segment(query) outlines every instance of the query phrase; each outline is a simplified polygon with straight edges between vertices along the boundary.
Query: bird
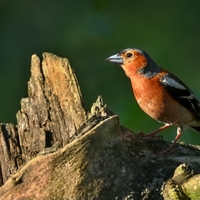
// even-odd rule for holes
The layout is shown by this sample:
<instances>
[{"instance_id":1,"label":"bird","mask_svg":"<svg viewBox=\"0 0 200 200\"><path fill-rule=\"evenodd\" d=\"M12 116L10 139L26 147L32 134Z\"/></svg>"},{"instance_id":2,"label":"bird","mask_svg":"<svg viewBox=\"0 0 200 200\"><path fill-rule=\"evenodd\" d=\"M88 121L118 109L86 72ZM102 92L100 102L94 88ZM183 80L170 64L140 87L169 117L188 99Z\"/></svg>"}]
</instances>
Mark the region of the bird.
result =
<instances>
[{"instance_id":1,"label":"bird","mask_svg":"<svg viewBox=\"0 0 200 200\"><path fill-rule=\"evenodd\" d=\"M148 115L152 118L160 122L164 123L164 125L158 129L154 131L149 134L141 134L141 136L151 138L156 137L157 133L172 126L177 126L177 131L176 136L169 148L162 153L170 152L174 145L179 139L186 127L190 127L200 133L200 103L197 99L194 94L177 76L162 68L158 66L148 54L144 51L140 49L134 48L127 48L118 53L111 56L106 59L106 60L120 65L131 82L132 88L136 101L142 110Z\"/></svg>"}]
</instances>

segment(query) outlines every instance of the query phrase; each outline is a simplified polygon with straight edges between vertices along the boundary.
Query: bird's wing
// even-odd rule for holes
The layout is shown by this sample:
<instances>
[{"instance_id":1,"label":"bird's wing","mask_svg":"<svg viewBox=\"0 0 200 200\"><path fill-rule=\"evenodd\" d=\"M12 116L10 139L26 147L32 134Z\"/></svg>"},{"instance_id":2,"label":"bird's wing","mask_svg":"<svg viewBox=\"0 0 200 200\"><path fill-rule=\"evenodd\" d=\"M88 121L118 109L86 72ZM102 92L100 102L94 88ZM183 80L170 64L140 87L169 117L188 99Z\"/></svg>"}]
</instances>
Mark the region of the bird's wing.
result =
<instances>
[{"instance_id":1,"label":"bird's wing","mask_svg":"<svg viewBox=\"0 0 200 200\"><path fill-rule=\"evenodd\" d=\"M181 104L196 115L196 117L200 119L200 103L196 98L194 94L179 78L172 74L167 74L161 77L160 76L160 81L161 85L163 85L170 95Z\"/></svg>"}]
</instances>

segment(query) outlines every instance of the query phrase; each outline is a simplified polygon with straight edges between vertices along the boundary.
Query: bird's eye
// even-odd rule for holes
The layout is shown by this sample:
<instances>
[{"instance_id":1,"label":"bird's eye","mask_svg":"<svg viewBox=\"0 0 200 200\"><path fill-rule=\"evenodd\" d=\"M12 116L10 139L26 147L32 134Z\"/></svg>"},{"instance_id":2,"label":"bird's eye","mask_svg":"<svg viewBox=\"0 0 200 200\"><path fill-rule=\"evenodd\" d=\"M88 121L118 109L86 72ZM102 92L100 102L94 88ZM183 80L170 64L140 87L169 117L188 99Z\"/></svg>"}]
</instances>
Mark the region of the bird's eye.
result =
<instances>
[{"instance_id":1,"label":"bird's eye","mask_svg":"<svg viewBox=\"0 0 200 200\"><path fill-rule=\"evenodd\" d=\"M126 57L129 58L133 56L133 54L131 53L127 53Z\"/></svg>"}]
</instances>

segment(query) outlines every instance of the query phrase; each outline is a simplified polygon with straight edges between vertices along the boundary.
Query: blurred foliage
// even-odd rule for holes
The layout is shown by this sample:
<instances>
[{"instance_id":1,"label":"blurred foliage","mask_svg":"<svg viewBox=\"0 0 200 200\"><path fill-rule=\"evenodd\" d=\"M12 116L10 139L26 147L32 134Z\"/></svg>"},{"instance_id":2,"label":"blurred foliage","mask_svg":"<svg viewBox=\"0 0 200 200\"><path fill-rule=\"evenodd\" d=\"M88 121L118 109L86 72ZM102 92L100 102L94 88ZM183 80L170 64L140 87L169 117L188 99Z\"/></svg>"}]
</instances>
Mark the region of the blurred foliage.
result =
<instances>
[{"instance_id":1,"label":"blurred foliage","mask_svg":"<svg viewBox=\"0 0 200 200\"><path fill-rule=\"evenodd\" d=\"M89 109L91 105L96 99L99 94L103 96L104 100L112 110L116 112L120 117L122 124L136 131L141 131L148 132L162 125L145 115L137 105L132 94L131 87L128 79L120 67L109 62L105 62L105 58L126 48L131 47L141 48L148 52L151 56L159 65L176 74L193 90L200 100L200 86L199 81L200 69L200 65L198 61L200 54L199 48L200 44L200 28L198 24L200 16L199 8L200 2L195 0L191 2L178 0L176 1L151 1L143 0L139 1L101 0L88 0L75 2L67 0L49 1L45 0L37 1L27 1L1 0L0 5L0 67L1 71L0 78L0 87L1 91L0 106L0 122L16 122L15 115L20 108L20 99L27 96L27 84L30 74L30 59L32 54L36 54L41 57L42 52L50 52L69 59L72 66L75 70L81 87L87 109ZM197 144L200 144L200 135L191 130L187 130L181 140ZM163 132L164 139L171 140L175 137L175 128L171 128Z\"/></svg>"}]
</instances>

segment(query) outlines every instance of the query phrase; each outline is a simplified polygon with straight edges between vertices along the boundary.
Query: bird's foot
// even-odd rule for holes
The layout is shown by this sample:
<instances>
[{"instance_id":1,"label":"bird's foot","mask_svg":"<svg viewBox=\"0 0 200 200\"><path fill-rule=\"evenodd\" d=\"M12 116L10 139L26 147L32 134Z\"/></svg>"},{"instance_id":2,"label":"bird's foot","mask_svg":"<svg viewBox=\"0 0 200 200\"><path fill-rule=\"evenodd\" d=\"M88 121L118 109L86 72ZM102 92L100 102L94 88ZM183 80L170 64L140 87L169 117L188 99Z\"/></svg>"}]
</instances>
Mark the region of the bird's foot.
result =
<instances>
[{"instance_id":1,"label":"bird's foot","mask_svg":"<svg viewBox=\"0 0 200 200\"><path fill-rule=\"evenodd\" d=\"M168 148L162 151L157 152L157 154L162 155L168 155L169 154L178 152L180 150L176 147L175 146L174 144L176 143L172 143Z\"/></svg>"},{"instance_id":2,"label":"bird's foot","mask_svg":"<svg viewBox=\"0 0 200 200\"><path fill-rule=\"evenodd\" d=\"M178 140L180 137L182 133L183 129L182 127L178 127L177 130L177 134L171 145L166 149L158 153L160 154L160 155L173 153L178 151L178 148L175 148L175 145Z\"/></svg>"},{"instance_id":3,"label":"bird's foot","mask_svg":"<svg viewBox=\"0 0 200 200\"><path fill-rule=\"evenodd\" d=\"M138 135L139 136L144 139L147 140L158 139L162 139L164 138L160 135L156 136L155 133L146 134L142 132L139 132Z\"/></svg>"},{"instance_id":4,"label":"bird's foot","mask_svg":"<svg viewBox=\"0 0 200 200\"><path fill-rule=\"evenodd\" d=\"M144 138L147 139L162 139L162 136L156 136L157 133L169 127L171 124L165 124L165 125L161 127L156 130L155 130L149 134L144 134L143 132L139 132L138 134L139 136Z\"/></svg>"}]
</instances>

